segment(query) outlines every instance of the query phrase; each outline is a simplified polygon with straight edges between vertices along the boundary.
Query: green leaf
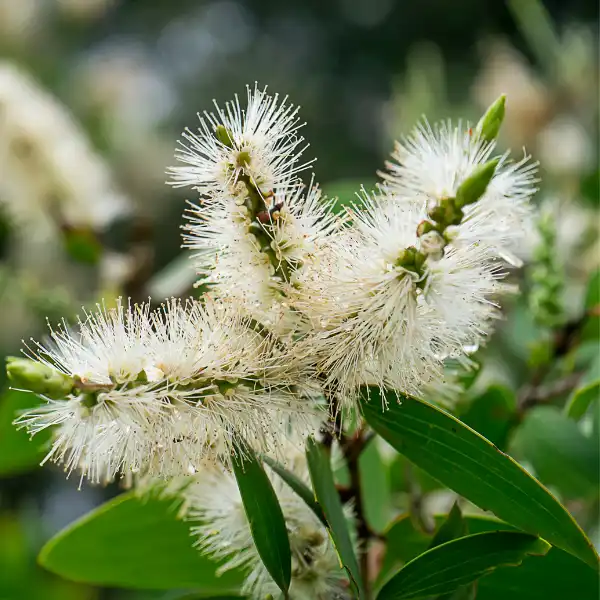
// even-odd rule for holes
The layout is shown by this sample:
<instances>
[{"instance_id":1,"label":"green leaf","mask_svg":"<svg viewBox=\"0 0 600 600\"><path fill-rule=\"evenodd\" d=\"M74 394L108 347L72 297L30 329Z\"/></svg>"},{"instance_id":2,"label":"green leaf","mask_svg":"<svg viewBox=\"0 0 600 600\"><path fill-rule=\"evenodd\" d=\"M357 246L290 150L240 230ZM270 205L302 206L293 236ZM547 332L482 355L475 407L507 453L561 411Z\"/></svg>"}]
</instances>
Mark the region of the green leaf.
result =
<instances>
[{"instance_id":1,"label":"green leaf","mask_svg":"<svg viewBox=\"0 0 600 600\"><path fill-rule=\"evenodd\" d=\"M98 263L102 254L102 246L95 232L88 228L73 228L65 231L63 240L67 253L76 260L83 263L94 265Z\"/></svg>"},{"instance_id":2,"label":"green leaf","mask_svg":"<svg viewBox=\"0 0 600 600\"><path fill-rule=\"evenodd\" d=\"M479 121L476 127L476 132L481 138L481 139L489 142L495 140L498 134L505 115L505 108L506 96L503 94L489 106L485 113Z\"/></svg>"},{"instance_id":3,"label":"green leaf","mask_svg":"<svg viewBox=\"0 0 600 600\"><path fill-rule=\"evenodd\" d=\"M460 414L460 420L482 435L492 443L501 449L505 448L513 419L515 418L516 404L515 394L509 387L495 385L490 387L482 394L472 400L464 412Z\"/></svg>"},{"instance_id":4,"label":"green leaf","mask_svg":"<svg viewBox=\"0 0 600 600\"><path fill-rule=\"evenodd\" d=\"M236 571L227 571L220 576L216 573L220 564L203 555L193 547L188 525L176 517L179 504L170 499L152 497L140 497L131 492L114 498L70 525L54 537L42 548L38 560L43 567L67 579L99 585L148 589L197 588L206 593L229 593L237 591L243 582L243 575Z\"/></svg>"},{"instance_id":5,"label":"green leaf","mask_svg":"<svg viewBox=\"0 0 600 600\"><path fill-rule=\"evenodd\" d=\"M593 600L600 597L600 582L597 572L573 556L553 546L545 556L527 556L519 568L500 568L478 582L477 600L564 600L572 598ZM490 518L470 516L466 518L470 533L511 529L509 525Z\"/></svg>"},{"instance_id":6,"label":"green leaf","mask_svg":"<svg viewBox=\"0 0 600 600\"><path fill-rule=\"evenodd\" d=\"M585 306L587 310L592 309L600 305L600 268L592 274L588 283L585 300Z\"/></svg>"},{"instance_id":7,"label":"green leaf","mask_svg":"<svg viewBox=\"0 0 600 600\"><path fill-rule=\"evenodd\" d=\"M521 456L532 465L539 479L545 483L554 486L566 496L573 498L596 496L600 482L600 456L595 443L583 435L576 423L565 416L558 408L550 406L539 406L530 410L516 431L511 444L511 449L515 455Z\"/></svg>"},{"instance_id":8,"label":"green leaf","mask_svg":"<svg viewBox=\"0 0 600 600\"><path fill-rule=\"evenodd\" d=\"M390 522L392 515L391 483L389 469L382 460L376 443L370 442L359 456L360 493L361 493L366 521L374 531L381 532Z\"/></svg>"},{"instance_id":9,"label":"green leaf","mask_svg":"<svg viewBox=\"0 0 600 600\"><path fill-rule=\"evenodd\" d=\"M384 585L376 600L405 600L424 597L430 595L451 593L463 586L475 581L497 567L519 565L526 554L544 554L551 548L548 543L535 536L519 532L499 531L467 536L445 543L427 551L408 563Z\"/></svg>"},{"instance_id":10,"label":"green leaf","mask_svg":"<svg viewBox=\"0 0 600 600\"><path fill-rule=\"evenodd\" d=\"M298 477L270 457L265 455L263 459L276 474L281 477L298 496L300 496L309 507L327 528L327 523L325 516L321 507L315 499L313 491Z\"/></svg>"},{"instance_id":11,"label":"green leaf","mask_svg":"<svg viewBox=\"0 0 600 600\"><path fill-rule=\"evenodd\" d=\"M500 159L493 159L485 163L474 168L469 176L461 183L456 192L456 203L458 207L462 208L477 201L485 193L488 186L493 177Z\"/></svg>"},{"instance_id":12,"label":"green leaf","mask_svg":"<svg viewBox=\"0 0 600 600\"><path fill-rule=\"evenodd\" d=\"M382 399L378 388L370 388L370 400L362 403L363 414L370 426L408 459L445 485L483 509L492 511L499 517L530 533L541 536L553 544L572 553L597 569L598 557L591 543L566 509L537 481L515 461L473 430L446 412L423 401L404 396L401 403L396 401L396 394L390 394L389 407L385 412L381 409Z\"/></svg>"},{"instance_id":13,"label":"green leaf","mask_svg":"<svg viewBox=\"0 0 600 600\"><path fill-rule=\"evenodd\" d=\"M267 475L261 463L254 453L244 442L236 443L236 451L232 459L233 470L235 475L256 548L267 570L275 582L287 597L291 579L291 550L284 516L275 492Z\"/></svg>"},{"instance_id":14,"label":"green leaf","mask_svg":"<svg viewBox=\"0 0 600 600\"><path fill-rule=\"evenodd\" d=\"M582 418L594 400L598 400L600 393L600 351L596 356L592 364L589 369L583 377L581 383L573 392L567 402L565 409L568 417L577 421Z\"/></svg>"},{"instance_id":15,"label":"green leaf","mask_svg":"<svg viewBox=\"0 0 600 600\"><path fill-rule=\"evenodd\" d=\"M563 600L573 597L573 590L577 590L577 599L598 598L600 594L600 587L597 573L583 562L554 546L545 556L527 556L519 568L501 567L478 582L477 600ZM386 532L387 550L381 575L379 581L385 580L391 572L390 567L408 562L426 550L433 537L417 529L408 517L404 515ZM494 531L517 531L511 525L490 517L469 515L464 517L470 533L478 533ZM436 516L436 523L443 524L445 516Z\"/></svg>"},{"instance_id":16,"label":"green leaf","mask_svg":"<svg viewBox=\"0 0 600 600\"><path fill-rule=\"evenodd\" d=\"M600 268L592 274L589 281L585 299L585 308L588 314L586 322L581 333L582 340L591 340L597 343L600 336L600 306Z\"/></svg>"},{"instance_id":17,"label":"green leaf","mask_svg":"<svg viewBox=\"0 0 600 600\"><path fill-rule=\"evenodd\" d=\"M14 419L18 417L21 412L36 406L40 401L34 394L13 390L8 390L0 398L0 476L9 476L28 471L39 466L40 462L48 450L48 445L51 435L50 430L44 430L31 439L24 430L18 430L13 423Z\"/></svg>"},{"instance_id":18,"label":"green leaf","mask_svg":"<svg viewBox=\"0 0 600 600\"><path fill-rule=\"evenodd\" d=\"M431 549L454 539L465 536L467 533L467 526L460 509L457 503L455 502L450 511L447 518L442 524L435 534L430 544L429 549Z\"/></svg>"},{"instance_id":19,"label":"green leaf","mask_svg":"<svg viewBox=\"0 0 600 600\"><path fill-rule=\"evenodd\" d=\"M334 481L330 461L330 455L328 449L316 442L313 438L308 438L306 451L308 466L313 487L317 500L322 508L326 518L331 535L341 562L347 571L352 584L360 599L364 599L364 590L356 557L354 551L342 505Z\"/></svg>"}]
</instances>

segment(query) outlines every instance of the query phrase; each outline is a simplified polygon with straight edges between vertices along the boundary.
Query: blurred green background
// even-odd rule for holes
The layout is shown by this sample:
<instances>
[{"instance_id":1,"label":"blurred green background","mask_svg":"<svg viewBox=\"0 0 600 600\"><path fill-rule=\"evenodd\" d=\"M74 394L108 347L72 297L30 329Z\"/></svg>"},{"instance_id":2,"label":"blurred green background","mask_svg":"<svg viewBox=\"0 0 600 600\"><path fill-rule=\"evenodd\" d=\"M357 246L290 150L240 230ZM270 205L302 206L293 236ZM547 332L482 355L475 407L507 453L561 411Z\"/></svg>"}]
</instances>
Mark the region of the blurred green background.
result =
<instances>
[{"instance_id":1,"label":"blurred green background","mask_svg":"<svg viewBox=\"0 0 600 600\"><path fill-rule=\"evenodd\" d=\"M485 366L473 390L453 404L454 411L500 446L508 447L554 489L598 543L598 420L593 410L572 431L550 414L534 410L524 419L521 402L533 385L550 385L569 376L588 377L595 395L597 377L590 368L598 354L596 314L589 330L563 353L555 353L557 336L598 304L598 281L589 282L598 265L598 9L597 0L517 0L486 2L479 0L401 2L394 0L0 0L0 355L16 354L23 339L43 335L46 320L72 319L82 307L123 294L139 301L193 293L193 274L180 250L180 227L189 190L174 190L164 184L177 138L184 127L196 128L196 111L210 110L213 97L223 103L256 81L300 104L309 157L319 156L313 170L326 191L348 202L360 185L371 186L394 141L425 113L430 121L446 117L474 119L501 93L507 93L507 114L499 145L518 151L524 146L541 164L541 188L536 200L554 224L552 268L560 280L555 304L542 319L534 306L540 255L531 255L534 265L519 276L525 295L509 302L500 330L483 354ZM16 413L36 400L22 393L6 391L0 399L0 599L135 600L176 597L162 592L137 592L91 587L61 581L35 565L36 552L51 535L120 490L116 484L96 489L51 467L38 468L45 440L30 441L10 424ZM572 392L568 386L544 403L561 407ZM391 496L404 492L394 478L398 465L389 465ZM435 502L438 484L426 480L421 491Z\"/></svg>"}]
</instances>

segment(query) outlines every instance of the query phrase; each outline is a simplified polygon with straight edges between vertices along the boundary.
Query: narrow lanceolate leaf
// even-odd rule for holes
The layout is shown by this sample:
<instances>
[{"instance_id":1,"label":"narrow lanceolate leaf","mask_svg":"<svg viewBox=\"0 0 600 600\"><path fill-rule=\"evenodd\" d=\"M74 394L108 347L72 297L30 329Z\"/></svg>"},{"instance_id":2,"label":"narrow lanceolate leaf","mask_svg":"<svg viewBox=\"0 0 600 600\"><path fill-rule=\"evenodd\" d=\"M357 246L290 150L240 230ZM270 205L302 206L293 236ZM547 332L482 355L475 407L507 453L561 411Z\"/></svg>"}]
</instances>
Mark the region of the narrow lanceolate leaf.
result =
<instances>
[{"instance_id":1,"label":"narrow lanceolate leaf","mask_svg":"<svg viewBox=\"0 0 600 600\"><path fill-rule=\"evenodd\" d=\"M155 497L139 497L133 493L127 493L114 498L70 525L54 537L42 548L38 560L42 566L66 579L104 586L147 589L197 588L207 595L234 593L240 588L244 580L244 573L229 570L218 577L217 571L222 564L212 560L193 547L188 524L177 518L178 505L173 500Z\"/></svg>"},{"instance_id":2,"label":"narrow lanceolate leaf","mask_svg":"<svg viewBox=\"0 0 600 600\"><path fill-rule=\"evenodd\" d=\"M456 501L447 516L446 520L439 526L433 537L428 549L431 549L455 539L463 537L468 534L468 526ZM437 596L436 600L473 600L476 596L476 590L477 582L460 587L454 591Z\"/></svg>"},{"instance_id":3,"label":"narrow lanceolate leaf","mask_svg":"<svg viewBox=\"0 0 600 600\"><path fill-rule=\"evenodd\" d=\"M376 443L372 442L367 445L360 454L358 462L360 481L360 491L362 499L364 515L368 524L374 532L383 532L391 520L393 512L392 493L389 466L383 461Z\"/></svg>"},{"instance_id":4,"label":"narrow lanceolate leaf","mask_svg":"<svg viewBox=\"0 0 600 600\"><path fill-rule=\"evenodd\" d=\"M24 411L33 407L42 402L33 394L15 390L7 390L0 394L0 477L11 476L37 468L49 449L51 434L48 430L42 431L32 439L24 430L18 430L13 421Z\"/></svg>"},{"instance_id":5,"label":"narrow lanceolate leaf","mask_svg":"<svg viewBox=\"0 0 600 600\"><path fill-rule=\"evenodd\" d=\"M582 433L576 423L561 412L556 406L538 406L529 411L513 436L511 448L515 455L526 460L532 466L538 478L546 484L556 487L565 498L587 498L592 499L597 496L600 483L600 460L597 443Z\"/></svg>"},{"instance_id":6,"label":"narrow lanceolate leaf","mask_svg":"<svg viewBox=\"0 0 600 600\"><path fill-rule=\"evenodd\" d=\"M465 536L467 533L467 528L466 521L463 519L461 511L457 503L455 502L446 519L436 532L430 544L429 548L431 549L454 539Z\"/></svg>"},{"instance_id":7,"label":"narrow lanceolate leaf","mask_svg":"<svg viewBox=\"0 0 600 600\"><path fill-rule=\"evenodd\" d=\"M545 556L526 556L519 568L501 567L472 585L477 585L477 600L565 600L573 598L575 589L577 599L600 599L600 581L596 571L579 559L553 546ZM416 528L407 515L393 524L386 534L387 550L380 581L387 581L398 568L427 550L431 544L432 536ZM514 527L504 522L490 517L469 515L463 517L471 534L487 532L506 531L517 531ZM439 515L434 518L439 528L445 521L447 516Z\"/></svg>"},{"instance_id":8,"label":"narrow lanceolate leaf","mask_svg":"<svg viewBox=\"0 0 600 600\"><path fill-rule=\"evenodd\" d=\"M550 548L549 544L535 536L519 532L498 531L467 536L440 545L420 555L408 563L384 585L376 600L408 600L440 594L449 594L489 573L497 567L519 565L527 554L544 555Z\"/></svg>"},{"instance_id":9,"label":"narrow lanceolate leaf","mask_svg":"<svg viewBox=\"0 0 600 600\"><path fill-rule=\"evenodd\" d=\"M357 561L348 529L348 525L343 512L343 508L336 488L331 468L329 451L324 447L316 442L312 437L307 442L307 460L311 479L317 500L322 508L325 515L330 533L340 559L349 576L356 593L360 599L364 599L364 590Z\"/></svg>"},{"instance_id":10,"label":"narrow lanceolate leaf","mask_svg":"<svg viewBox=\"0 0 600 600\"><path fill-rule=\"evenodd\" d=\"M383 411L379 388L371 388L362 405L363 414L370 426L397 450L430 475L483 509L494 512L497 516L527 532L538 535L598 569L598 556L591 543L569 513L548 490L511 458L480 435L446 412L423 401L405 396L398 404L396 393L390 394L388 410Z\"/></svg>"},{"instance_id":11,"label":"narrow lanceolate leaf","mask_svg":"<svg viewBox=\"0 0 600 600\"><path fill-rule=\"evenodd\" d=\"M579 386L574 390L569 399L565 408L568 417L575 420L581 419L592 403L600 398L600 353L598 353L587 372L585 373Z\"/></svg>"},{"instance_id":12,"label":"narrow lanceolate leaf","mask_svg":"<svg viewBox=\"0 0 600 600\"><path fill-rule=\"evenodd\" d=\"M327 528L327 523L322 508L316 500L313 492L302 480L293 473L289 471L279 463L268 456L263 456L264 462L268 464L271 469L288 484L291 489L302 499Z\"/></svg>"},{"instance_id":13,"label":"narrow lanceolate leaf","mask_svg":"<svg viewBox=\"0 0 600 600\"><path fill-rule=\"evenodd\" d=\"M237 481L245 512L247 516L255 545L260 556L267 570L275 582L287 597L291 579L291 550L284 516L273 487L261 463L252 450L243 442L237 442L236 451L232 459L233 470Z\"/></svg>"}]
</instances>

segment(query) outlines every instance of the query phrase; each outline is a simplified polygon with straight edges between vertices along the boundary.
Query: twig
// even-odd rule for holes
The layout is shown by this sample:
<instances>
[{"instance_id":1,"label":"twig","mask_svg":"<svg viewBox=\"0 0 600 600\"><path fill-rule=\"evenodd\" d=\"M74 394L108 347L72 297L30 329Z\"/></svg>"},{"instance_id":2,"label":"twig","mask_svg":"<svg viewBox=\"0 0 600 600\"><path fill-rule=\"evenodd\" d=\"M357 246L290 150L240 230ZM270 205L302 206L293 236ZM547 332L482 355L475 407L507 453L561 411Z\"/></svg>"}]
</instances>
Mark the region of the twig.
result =
<instances>
[{"instance_id":1,"label":"twig","mask_svg":"<svg viewBox=\"0 0 600 600\"><path fill-rule=\"evenodd\" d=\"M581 374L575 374L562 380L560 384L543 385L544 380L557 360L570 352L577 345L581 332L589 317L597 314L597 307L593 307L585 312L578 318L565 324L553 333L552 343L549 360L533 372L530 382L521 389L518 395L518 410L522 413L539 404L543 403L568 391L577 384Z\"/></svg>"},{"instance_id":2,"label":"twig","mask_svg":"<svg viewBox=\"0 0 600 600\"><path fill-rule=\"evenodd\" d=\"M525 388L522 398L519 402L519 407L522 412L530 409L537 405L544 404L555 398L559 397L575 388L578 384L583 374L584 373L573 373L557 381L544 385L540 385L536 387Z\"/></svg>"},{"instance_id":3,"label":"twig","mask_svg":"<svg viewBox=\"0 0 600 600\"><path fill-rule=\"evenodd\" d=\"M349 496L354 502L357 533L359 545L358 550L361 575L364 584L366 597L370 599L370 582L369 543L372 533L366 521L366 519L361 491L359 467L359 458L362 451L366 445L366 431L361 426L354 436L341 445L344 456L346 460L350 475L350 479Z\"/></svg>"},{"instance_id":4,"label":"twig","mask_svg":"<svg viewBox=\"0 0 600 600\"><path fill-rule=\"evenodd\" d=\"M361 491L359 460L360 455L367 445L374 437L374 432L365 430L364 426L360 426L354 435L348 437L343 430L343 415L335 394L324 388L324 393L327 399L330 417L322 431L321 441L327 448L331 448L333 441L337 439L347 464L350 476L350 487L338 487L338 493L342 504L353 500L358 542L359 564L367 600L371 599L370 578L369 543L371 539L383 539L379 535L372 531L367 523Z\"/></svg>"},{"instance_id":5,"label":"twig","mask_svg":"<svg viewBox=\"0 0 600 600\"><path fill-rule=\"evenodd\" d=\"M329 419L324 425L322 432L321 443L326 447L330 449L335 439L339 439L341 444L346 440L343 432L342 415L335 393L331 392L324 387L323 392L327 400Z\"/></svg>"}]
</instances>

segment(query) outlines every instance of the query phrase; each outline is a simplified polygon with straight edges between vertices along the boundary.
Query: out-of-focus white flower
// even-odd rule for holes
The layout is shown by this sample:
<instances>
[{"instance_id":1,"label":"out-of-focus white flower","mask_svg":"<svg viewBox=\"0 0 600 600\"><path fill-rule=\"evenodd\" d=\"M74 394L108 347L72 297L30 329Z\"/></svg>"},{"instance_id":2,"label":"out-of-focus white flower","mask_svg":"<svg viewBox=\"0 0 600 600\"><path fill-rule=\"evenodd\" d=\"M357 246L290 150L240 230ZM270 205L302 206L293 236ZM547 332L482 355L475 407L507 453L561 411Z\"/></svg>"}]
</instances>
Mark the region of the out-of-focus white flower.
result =
<instances>
[{"instance_id":1,"label":"out-of-focus white flower","mask_svg":"<svg viewBox=\"0 0 600 600\"><path fill-rule=\"evenodd\" d=\"M477 168L490 160L496 144L480 139L470 128L463 128L460 123L455 127L449 122L443 122L432 127L425 120L406 138L397 144L392 156L394 160L386 163L388 171L381 174L389 188L400 202L422 202L425 211L439 203L442 199L455 196L459 187ZM527 155L517 163L509 161L508 153L500 157L498 166L484 194L475 202L464 207L464 216L460 224L450 232L454 244L483 244L498 256L511 263L519 263L517 256L525 251L532 228L532 207L529 200L536 190L536 164L530 163Z\"/></svg>"},{"instance_id":2,"label":"out-of-focus white flower","mask_svg":"<svg viewBox=\"0 0 600 600\"><path fill-rule=\"evenodd\" d=\"M475 82L472 93L480 107L487 107L502 94L506 94L509 100L509 112L502 127L503 134L510 145L517 147L527 146L532 147L540 130L552 115L554 100L552 93L532 67L527 58L504 39L487 39L481 45L483 57L483 67Z\"/></svg>"},{"instance_id":3,"label":"out-of-focus white flower","mask_svg":"<svg viewBox=\"0 0 600 600\"><path fill-rule=\"evenodd\" d=\"M186 486L183 492L187 520L199 523L191 527L191 534L197 538L196 544L199 550L225 562L220 571L240 568L248 573L241 592L256 600L262 600L271 594L275 598L281 593L265 568L255 547L236 481L232 474L223 469L209 467L198 474L193 484ZM285 518L292 554L292 578L289 594L290 600L345 600L349 597L347 580L338 560L336 552L326 529L308 506L280 477L269 470L269 474ZM308 484L308 472L304 455L290 445L284 456L288 458L287 467Z\"/></svg>"},{"instance_id":4,"label":"out-of-focus white flower","mask_svg":"<svg viewBox=\"0 0 600 600\"><path fill-rule=\"evenodd\" d=\"M59 9L70 17L83 20L91 20L100 18L115 4L115 0L58 0Z\"/></svg>"},{"instance_id":5,"label":"out-of-focus white flower","mask_svg":"<svg viewBox=\"0 0 600 600\"><path fill-rule=\"evenodd\" d=\"M24 224L36 226L37 235L49 233L57 224L78 228L102 229L118 217L130 212L130 200L118 191L104 162L93 150L84 134L63 106L42 89L25 73L10 63L2 63L0 70L0 196L16 219Z\"/></svg>"},{"instance_id":6,"label":"out-of-focus white flower","mask_svg":"<svg viewBox=\"0 0 600 600\"><path fill-rule=\"evenodd\" d=\"M208 196L213 199L237 197L244 191L238 185L240 178L247 178L264 195L268 195L278 188L295 186L297 182L291 177L308 165L298 163L304 148L302 148L303 138L296 134L301 125L297 116L298 108L287 103L287 97L280 102L278 94L271 96L257 86L247 89L247 108L243 111L237 97L222 109L215 102L216 114L205 112L203 117L199 115L200 127L197 134L187 129L183 135L184 139L175 156L188 166L171 168L172 182L175 186L192 186L204 196Z\"/></svg>"},{"instance_id":7,"label":"out-of-focus white flower","mask_svg":"<svg viewBox=\"0 0 600 600\"><path fill-rule=\"evenodd\" d=\"M560 115L547 125L540 133L538 145L540 154L540 159L545 169L560 175L572 175L577 176L593 168L595 151L591 132L586 131L585 127L573 117L568 115Z\"/></svg>"},{"instance_id":8,"label":"out-of-focus white flower","mask_svg":"<svg viewBox=\"0 0 600 600\"><path fill-rule=\"evenodd\" d=\"M39 28L43 18L42 13L44 9L44 4L42 0L23 0L19 2L15 2L12 0L0 0L0 35L5 42L16 42L20 45L24 45L29 41Z\"/></svg>"},{"instance_id":9,"label":"out-of-focus white flower","mask_svg":"<svg viewBox=\"0 0 600 600\"><path fill-rule=\"evenodd\" d=\"M480 244L466 244L459 247L447 247L443 253L424 251L422 238L417 236L417 226L426 216L424 203L399 201L393 194L388 193L363 197L363 209L353 214L355 229L347 234L334 250L336 258L316 276L301 307L311 319L314 331L308 334L306 341L320 358L319 368L327 385L340 390L341 402L352 402L356 386L363 384L375 384L419 395L428 383L441 378L445 359L464 355L466 346L480 343L490 329L490 322L497 312L492 297L506 289L498 280L503 276L501 269L489 260L489 252ZM412 264L413 256L420 264Z\"/></svg>"},{"instance_id":10,"label":"out-of-focus white flower","mask_svg":"<svg viewBox=\"0 0 600 600\"><path fill-rule=\"evenodd\" d=\"M315 431L315 409L307 379L306 361L296 353L292 356L284 352L273 337L254 330L245 312L237 303L207 300L204 304L172 301L156 312L150 313L147 306L124 306L120 301L115 309L102 309L80 321L76 332L65 327L52 331L50 343L34 345L33 357L73 378L73 390L66 401L50 401L18 419L33 434L52 425L58 425L53 446L47 458L63 464L68 472L80 467L83 476L97 482L132 473L165 476L193 473L208 456L227 459L232 438L241 434L256 451L275 451L291 431L310 433Z\"/></svg>"}]
</instances>

